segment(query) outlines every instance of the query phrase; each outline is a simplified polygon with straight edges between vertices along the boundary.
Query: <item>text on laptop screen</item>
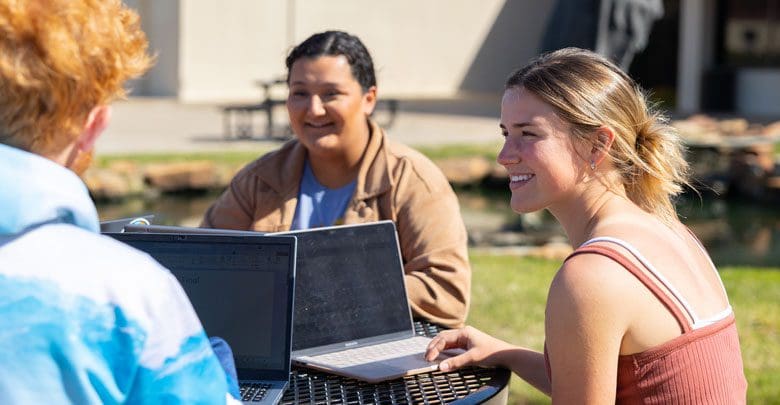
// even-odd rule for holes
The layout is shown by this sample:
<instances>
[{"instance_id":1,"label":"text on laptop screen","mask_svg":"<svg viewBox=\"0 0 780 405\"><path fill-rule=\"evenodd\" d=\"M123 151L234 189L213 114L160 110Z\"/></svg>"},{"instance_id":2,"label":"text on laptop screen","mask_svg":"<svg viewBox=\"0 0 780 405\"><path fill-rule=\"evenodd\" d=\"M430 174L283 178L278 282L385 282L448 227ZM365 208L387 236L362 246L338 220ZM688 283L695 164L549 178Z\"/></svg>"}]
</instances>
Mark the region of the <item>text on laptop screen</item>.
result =
<instances>
[{"instance_id":1,"label":"text on laptop screen","mask_svg":"<svg viewBox=\"0 0 780 405\"><path fill-rule=\"evenodd\" d=\"M237 369L251 369L282 370L287 367L285 333L278 333L287 329L288 273L292 253L289 245L264 243L220 243L213 238L204 237L209 242L197 243L193 242L198 236L177 237L183 240L169 242L142 240L144 234L118 234L113 236L138 249L146 252L171 271L183 287L208 335L221 337L227 341L233 352ZM253 325L269 325L266 329Z\"/></svg>"},{"instance_id":2,"label":"text on laptop screen","mask_svg":"<svg viewBox=\"0 0 780 405\"><path fill-rule=\"evenodd\" d=\"M411 319L404 285L403 270L394 227L392 222L366 225L338 227L303 231L289 232L298 237L298 256L293 335L293 351L340 342L411 330Z\"/></svg>"}]
</instances>

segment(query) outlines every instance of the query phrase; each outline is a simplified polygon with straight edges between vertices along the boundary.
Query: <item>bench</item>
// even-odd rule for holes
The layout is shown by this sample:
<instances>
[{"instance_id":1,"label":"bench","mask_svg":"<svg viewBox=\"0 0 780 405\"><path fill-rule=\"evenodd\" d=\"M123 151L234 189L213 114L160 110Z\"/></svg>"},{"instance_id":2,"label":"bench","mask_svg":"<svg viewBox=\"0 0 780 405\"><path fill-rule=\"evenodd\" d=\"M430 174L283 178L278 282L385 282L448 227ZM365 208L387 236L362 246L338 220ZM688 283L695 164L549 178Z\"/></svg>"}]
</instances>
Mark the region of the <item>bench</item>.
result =
<instances>
[{"instance_id":1,"label":"bench","mask_svg":"<svg viewBox=\"0 0 780 405\"><path fill-rule=\"evenodd\" d=\"M281 105L285 105L286 99L274 97L272 93L272 88L286 84L286 78L278 78L268 81L257 81L258 86L263 89L263 100L259 103L225 105L220 107L222 112L223 120L223 135L225 139L231 139L234 135L239 139L250 139L254 136L253 117L256 112L261 112L265 114L266 119L265 138L273 138L277 137L274 125L274 108ZM379 125L385 128L390 128L395 122L399 107L399 99L378 99L375 110L382 110L387 112L387 117ZM291 136L291 131L288 126L280 138L285 138Z\"/></svg>"},{"instance_id":2,"label":"bench","mask_svg":"<svg viewBox=\"0 0 780 405\"><path fill-rule=\"evenodd\" d=\"M277 78L267 81L257 81L257 85L263 89L263 100L259 103L226 105L221 107L223 118L223 134L226 139L230 139L234 133L238 139L249 139L254 136L253 123L253 117L255 112L264 112L266 117L266 125L265 136L271 139L274 135L274 126L273 113L274 107L285 104L286 100L273 97L271 92L274 87L286 84L285 78Z\"/></svg>"}]
</instances>

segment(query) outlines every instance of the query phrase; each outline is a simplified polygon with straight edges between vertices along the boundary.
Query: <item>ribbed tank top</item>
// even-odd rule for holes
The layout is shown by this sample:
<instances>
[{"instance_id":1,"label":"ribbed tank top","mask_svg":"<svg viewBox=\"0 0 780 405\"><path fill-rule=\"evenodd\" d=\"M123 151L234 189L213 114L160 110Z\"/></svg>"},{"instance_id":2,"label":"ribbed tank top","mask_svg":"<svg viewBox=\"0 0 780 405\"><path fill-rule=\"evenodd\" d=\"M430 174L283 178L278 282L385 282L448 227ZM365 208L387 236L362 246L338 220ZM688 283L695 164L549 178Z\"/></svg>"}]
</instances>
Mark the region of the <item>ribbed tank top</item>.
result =
<instances>
[{"instance_id":1,"label":"ribbed tank top","mask_svg":"<svg viewBox=\"0 0 780 405\"><path fill-rule=\"evenodd\" d=\"M747 382L744 375L741 353L734 317L730 307L708 320L700 320L685 299L634 247L622 240L604 237L592 239L573 252L567 259L580 254L598 254L609 258L624 267L654 294L676 319L682 331L681 335L665 343L640 353L618 356L616 404L746 404ZM607 242L617 244L629 251L648 271L644 271L618 251L603 245L591 245L597 242ZM551 373L545 346L545 360L549 377ZM682 312L687 312L693 322L684 316ZM659 283L665 287L666 291L660 288Z\"/></svg>"}]
</instances>

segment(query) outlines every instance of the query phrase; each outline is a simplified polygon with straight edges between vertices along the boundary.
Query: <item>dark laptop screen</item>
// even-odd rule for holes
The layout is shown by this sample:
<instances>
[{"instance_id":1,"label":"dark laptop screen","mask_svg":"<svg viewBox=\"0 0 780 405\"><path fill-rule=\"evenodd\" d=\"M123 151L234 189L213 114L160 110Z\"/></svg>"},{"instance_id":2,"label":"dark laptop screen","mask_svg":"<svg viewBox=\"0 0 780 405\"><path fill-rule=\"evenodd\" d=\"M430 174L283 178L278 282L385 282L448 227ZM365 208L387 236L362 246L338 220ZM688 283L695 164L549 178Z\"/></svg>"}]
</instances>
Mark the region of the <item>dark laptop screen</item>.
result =
<instances>
[{"instance_id":1,"label":"dark laptop screen","mask_svg":"<svg viewBox=\"0 0 780 405\"><path fill-rule=\"evenodd\" d=\"M293 351L392 333L412 330L411 316L404 285L403 271L394 224L389 221L376 223L316 229L286 233L298 237L298 254L293 335Z\"/></svg>"},{"instance_id":2,"label":"dark laptop screen","mask_svg":"<svg viewBox=\"0 0 780 405\"><path fill-rule=\"evenodd\" d=\"M288 312L292 297L293 265L295 254L295 240L289 237L176 235L143 234L124 233L111 236L149 254L171 271L185 290L208 335L221 337L227 341L233 351L240 379L257 379L270 377L265 371L289 372L289 333ZM264 375L246 375L254 371Z\"/></svg>"}]
</instances>

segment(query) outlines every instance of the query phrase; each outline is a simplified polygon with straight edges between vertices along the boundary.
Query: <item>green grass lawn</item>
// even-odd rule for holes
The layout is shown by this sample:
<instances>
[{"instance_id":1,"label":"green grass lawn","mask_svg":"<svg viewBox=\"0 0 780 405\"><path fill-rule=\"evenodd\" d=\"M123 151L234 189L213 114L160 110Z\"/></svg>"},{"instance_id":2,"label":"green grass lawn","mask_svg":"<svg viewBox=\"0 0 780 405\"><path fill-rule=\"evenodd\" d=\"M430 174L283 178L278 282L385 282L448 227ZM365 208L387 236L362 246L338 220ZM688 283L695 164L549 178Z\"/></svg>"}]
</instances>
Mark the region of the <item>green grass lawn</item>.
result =
<instances>
[{"instance_id":1,"label":"green grass lawn","mask_svg":"<svg viewBox=\"0 0 780 405\"><path fill-rule=\"evenodd\" d=\"M116 161L130 161L139 164L180 162L205 160L214 162L216 164L239 165L245 164L254 160L273 149L274 148L261 148L245 151L194 152L190 153L182 153L178 152L170 153L142 153L120 154L109 154L105 155L98 153L95 158L95 164L99 167L105 167Z\"/></svg>"},{"instance_id":2,"label":"green grass lawn","mask_svg":"<svg viewBox=\"0 0 780 405\"><path fill-rule=\"evenodd\" d=\"M473 269L472 305L468 323L489 333L513 343L538 350L542 350L544 327L544 309L547 289L560 262L518 257L489 255L472 253L471 258ZM780 299L780 268L763 269L738 267L727 267L720 270L737 318L746 375L749 383L748 403L763 404L780 403L780 313L778 306ZM510 386L509 404L550 404L549 398L514 376Z\"/></svg>"},{"instance_id":3,"label":"green grass lawn","mask_svg":"<svg viewBox=\"0 0 780 405\"><path fill-rule=\"evenodd\" d=\"M178 152L168 153L153 153L103 154L98 153L95 157L97 166L104 167L115 161L131 161L139 164L179 162L183 161L206 160L219 164L225 164L232 165L249 163L266 153L277 148L277 146L267 146L245 151L219 151L182 153ZM415 148L432 159L443 159L453 157L482 156L493 161L501 147L501 143L489 143L485 144L454 144L450 145L421 147Z\"/></svg>"},{"instance_id":4,"label":"green grass lawn","mask_svg":"<svg viewBox=\"0 0 780 405\"><path fill-rule=\"evenodd\" d=\"M455 144L432 146L415 146L416 149L431 159L435 160L456 157L466 157L481 156L493 161L496 157L502 146L500 142L495 143L473 144Z\"/></svg>"}]
</instances>

